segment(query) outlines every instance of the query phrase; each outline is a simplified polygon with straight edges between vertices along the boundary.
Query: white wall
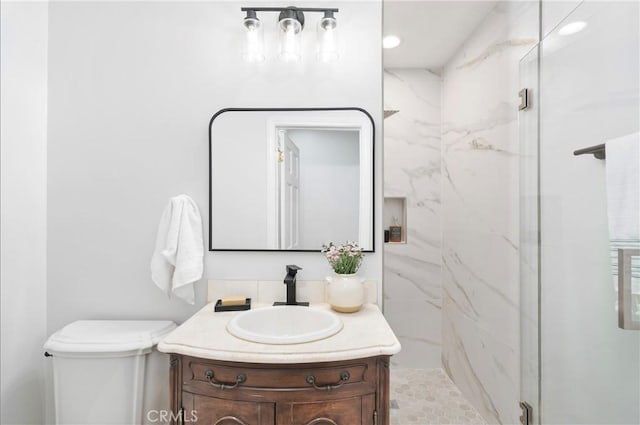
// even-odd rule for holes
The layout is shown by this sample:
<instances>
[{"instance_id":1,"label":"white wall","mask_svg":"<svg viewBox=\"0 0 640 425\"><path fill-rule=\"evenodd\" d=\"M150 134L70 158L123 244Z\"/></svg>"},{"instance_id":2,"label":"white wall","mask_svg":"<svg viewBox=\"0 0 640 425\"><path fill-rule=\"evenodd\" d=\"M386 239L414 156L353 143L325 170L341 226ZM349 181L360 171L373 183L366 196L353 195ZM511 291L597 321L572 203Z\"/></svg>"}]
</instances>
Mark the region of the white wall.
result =
<instances>
[{"instance_id":1,"label":"white wall","mask_svg":"<svg viewBox=\"0 0 640 425\"><path fill-rule=\"evenodd\" d=\"M1 3L1 122L1 224L2 230L1 253L1 332L1 385L0 422L4 424L31 423L44 423L44 407L45 365L47 361L43 356L42 346L46 338L46 185L47 27L48 4L38 2L6 2Z\"/></svg>"},{"instance_id":2,"label":"white wall","mask_svg":"<svg viewBox=\"0 0 640 425\"><path fill-rule=\"evenodd\" d=\"M441 117L441 79L439 75L428 70L418 69L386 69L384 74L385 88L385 109L400 111L385 120L385 171L384 194L388 197L403 197L407 199L406 244L385 244L384 285L385 315L402 344L403 350L392 358L392 364L400 367L423 368L441 368L441 343L442 339L441 318L441 175L440 171ZM385 223L392 223L392 217L384 217Z\"/></svg>"},{"instance_id":3,"label":"white wall","mask_svg":"<svg viewBox=\"0 0 640 425\"><path fill-rule=\"evenodd\" d=\"M500 2L445 67L443 74L442 99L442 177L443 345L443 363L451 378L489 423L519 423L520 364L519 343L519 191L518 100L520 59L537 44L539 31L538 1L523 2Z\"/></svg>"},{"instance_id":4,"label":"white wall","mask_svg":"<svg viewBox=\"0 0 640 425\"><path fill-rule=\"evenodd\" d=\"M360 168L359 163L359 133L355 131L324 131L288 130L288 134L300 150L300 228L302 232L302 246L308 249L320 249L321 245L332 241L338 244L348 241L358 241ZM332 203L328 205L325 199L334 199Z\"/></svg>"},{"instance_id":5,"label":"white wall","mask_svg":"<svg viewBox=\"0 0 640 425\"><path fill-rule=\"evenodd\" d=\"M236 2L128 2L124 3L72 2L51 4L49 27L49 222L48 253L49 257L48 326L50 332L73 320L81 318L166 318L182 321L205 303L205 285L201 281L197 286L195 307L167 298L150 282L149 263L159 216L169 197L182 193L190 194L198 204L205 219L208 213L208 124L213 113L224 107L310 107L356 106L369 110L376 123L375 170L376 228L380 228L381 202L381 25L381 2L338 2L342 49L338 63L320 65L309 53L299 64L282 64L275 56L275 14L264 15L268 59L261 64L246 64L239 59L242 14ZM321 253L249 253L219 252L206 253L205 278L282 280L285 264L296 263L305 269L298 275L305 280L323 278L330 270ZM376 238L376 253L368 254L361 275L380 281L383 275L380 237ZM305 53L313 52L315 16L310 15L305 37Z\"/></svg>"}]
</instances>

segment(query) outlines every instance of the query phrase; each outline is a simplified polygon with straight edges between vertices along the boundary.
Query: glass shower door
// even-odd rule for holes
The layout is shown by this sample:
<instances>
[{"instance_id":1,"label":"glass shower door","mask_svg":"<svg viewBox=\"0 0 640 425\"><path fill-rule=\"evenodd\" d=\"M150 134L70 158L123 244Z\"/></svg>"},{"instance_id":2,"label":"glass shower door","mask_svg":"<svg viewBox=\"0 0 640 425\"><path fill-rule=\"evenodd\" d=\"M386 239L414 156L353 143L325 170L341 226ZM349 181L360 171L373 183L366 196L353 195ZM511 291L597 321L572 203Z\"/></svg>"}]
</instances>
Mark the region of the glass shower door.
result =
<instances>
[{"instance_id":1,"label":"glass shower door","mask_svg":"<svg viewBox=\"0 0 640 425\"><path fill-rule=\"evenodd\" d=\"M541 41L539 55L539 129L529 122L528 132L521 113L522 162L521 185L523 199L521 216L522 396L532 398L534 406L534 423L557 424L640 424L640 331L619 329L611 265L607 213L606 162L591 155L574 156L574 151L638 132L640 128L640 11L638 2L583 2ZM537 190L539 197L536 201L525 198ZM539 405L534 397L539 385ZM527 65L526 57L521 66L521 74Z\"/></svg>"},{"instance_id":2,"label":"glass shower door","mask_svg":"<svg viewBox=\"0 0 640 425\"><path fill-rule=\"evenodd\" d=\"M520 345L521 361L520 366L521 376L520 383L521 403L526 403L521 406L523 415L529 415L529 424L539 424L539 299L539 235L538 206L539 184L538 179L539 145L539 47L537 44L519 63L519 80L521 103L518 118L520 157L520 180L519 184L520 202L520 233L519 237L520 281Z\"/></svg>"}]
</instances>

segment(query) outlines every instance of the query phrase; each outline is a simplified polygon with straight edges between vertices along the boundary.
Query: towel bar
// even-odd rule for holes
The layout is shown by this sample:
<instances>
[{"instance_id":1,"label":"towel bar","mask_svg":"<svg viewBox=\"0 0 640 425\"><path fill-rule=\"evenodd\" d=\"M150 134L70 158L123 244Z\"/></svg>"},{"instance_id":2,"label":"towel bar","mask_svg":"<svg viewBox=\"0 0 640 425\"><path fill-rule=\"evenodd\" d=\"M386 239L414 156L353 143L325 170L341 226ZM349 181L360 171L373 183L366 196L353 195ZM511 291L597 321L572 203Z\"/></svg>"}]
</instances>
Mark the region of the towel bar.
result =
<instances>
[{"instance_id":1,"label":"towel bar","mask_svg":"<svg viewBox=\"0 0 640 425\"><path fill-rule=\"evenodd\" d=\"M593 154L595 158L604 160L606 159L605 148L605 144L601 144L593 146L576 150L572 153L576 156L586 154Z\"/></svg>"}]
</instances>

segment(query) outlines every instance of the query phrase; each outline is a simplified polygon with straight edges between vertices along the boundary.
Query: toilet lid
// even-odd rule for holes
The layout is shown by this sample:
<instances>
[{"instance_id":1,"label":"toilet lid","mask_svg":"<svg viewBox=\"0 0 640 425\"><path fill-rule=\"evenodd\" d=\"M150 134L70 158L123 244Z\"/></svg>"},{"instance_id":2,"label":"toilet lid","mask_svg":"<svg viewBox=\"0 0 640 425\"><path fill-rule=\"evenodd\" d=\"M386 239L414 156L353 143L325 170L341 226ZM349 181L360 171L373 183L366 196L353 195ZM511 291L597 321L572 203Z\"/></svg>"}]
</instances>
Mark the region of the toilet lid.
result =
<instances>
[{"instance_id":1,"label":"toilet lid","mask_svg":"<svg viewBox=\"0 0 640 425\"><path fill-rule=\"evenodd\" d=\"M113 320L80 320L66 326L52 335L43 347L54 354L73 353L100 354L112 353L129 354L148 351L177 326L173 321Z\"/></svg>"}]
</instances>

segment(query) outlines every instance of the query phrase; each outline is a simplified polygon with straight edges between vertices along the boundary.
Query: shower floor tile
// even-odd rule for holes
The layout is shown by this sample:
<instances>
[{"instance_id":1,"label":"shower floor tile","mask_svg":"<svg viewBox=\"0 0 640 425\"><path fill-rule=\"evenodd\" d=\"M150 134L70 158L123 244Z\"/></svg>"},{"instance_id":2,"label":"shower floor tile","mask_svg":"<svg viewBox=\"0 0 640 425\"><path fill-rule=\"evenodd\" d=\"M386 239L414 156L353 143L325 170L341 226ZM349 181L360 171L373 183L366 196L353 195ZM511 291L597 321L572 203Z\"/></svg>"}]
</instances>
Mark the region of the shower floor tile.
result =
<instances>
[{"instance_id":1,"label":"shower floor tile","mask_svg":"<svg viewBox=\"0 0 640 425\"><path fill-rule=\"evenodd\" d=\"M474 408L462 395L460 391L442 369L418 369L392 368L390 384L390 419L391 425L425 425L458 424L486 425L485 421Z\"/></svg>"}]
</instances>

